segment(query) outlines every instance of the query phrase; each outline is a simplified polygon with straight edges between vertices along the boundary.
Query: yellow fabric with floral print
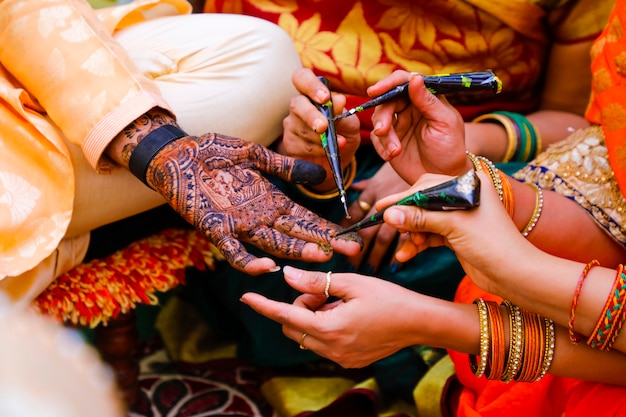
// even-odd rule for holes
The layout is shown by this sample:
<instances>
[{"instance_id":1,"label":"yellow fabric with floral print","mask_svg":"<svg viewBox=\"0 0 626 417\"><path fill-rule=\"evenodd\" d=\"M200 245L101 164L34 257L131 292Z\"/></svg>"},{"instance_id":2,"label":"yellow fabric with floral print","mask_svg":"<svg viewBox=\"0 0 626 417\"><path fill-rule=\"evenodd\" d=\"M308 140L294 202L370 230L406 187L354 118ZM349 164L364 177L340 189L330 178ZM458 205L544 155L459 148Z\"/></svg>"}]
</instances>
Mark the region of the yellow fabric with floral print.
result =
<instances>
[{"instance_id":1,"label":"yellow fabric with floral print","mask_svg":"<svg viewBox=\"0 0 626 417\"><path fill-rule=\"evenodd\" d=\"M329 79L333 90L359 97L365 97L367 87L398 69L430 74L491 69L503 80L504 89L498 100L481 103L476 99L455 102L466 118L495 109L526 112L535 108L548 49L551 42L573 43L593 38L601 32L612 6L613 1L525 0L448 0L426 1L386 0L351 1L322 0L207 0L204 12L238 13L261 17L276 23L289 33L295 44L304 66Z\"/></svg>"}]
</instances>

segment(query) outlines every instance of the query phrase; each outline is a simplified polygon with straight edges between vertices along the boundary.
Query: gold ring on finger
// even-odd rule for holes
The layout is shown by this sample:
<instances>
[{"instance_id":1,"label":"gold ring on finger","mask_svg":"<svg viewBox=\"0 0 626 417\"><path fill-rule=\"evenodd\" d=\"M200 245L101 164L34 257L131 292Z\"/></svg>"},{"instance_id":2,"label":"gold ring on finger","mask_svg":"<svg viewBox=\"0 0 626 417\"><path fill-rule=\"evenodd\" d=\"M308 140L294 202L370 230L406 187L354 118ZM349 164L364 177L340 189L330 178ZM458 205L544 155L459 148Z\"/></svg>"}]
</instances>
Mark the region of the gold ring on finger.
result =
<instances>
[{"instance_id":1,"label":"gold ring on finger","mask_svg":"<svg viewBox=\"0 0 626 417\"><path fill-rule=\"evenodd\" d=\"M299 347L302 350L307 350L307 349L303 344L306 337L307 337L307 333L305 332L301 335Z\"/></svg>"},{"instance_id":2,"label":"gold ring on finger","mask_svg":"<svg viewBox=\"0 0 626 417\"><path fill-rule=\"evenodd\" d=\"M360 200L358 200L358 204L361 209L365 212L369 212L371 210L372 206L368 203L364 201Z\"/></svg>"}]
</instances>

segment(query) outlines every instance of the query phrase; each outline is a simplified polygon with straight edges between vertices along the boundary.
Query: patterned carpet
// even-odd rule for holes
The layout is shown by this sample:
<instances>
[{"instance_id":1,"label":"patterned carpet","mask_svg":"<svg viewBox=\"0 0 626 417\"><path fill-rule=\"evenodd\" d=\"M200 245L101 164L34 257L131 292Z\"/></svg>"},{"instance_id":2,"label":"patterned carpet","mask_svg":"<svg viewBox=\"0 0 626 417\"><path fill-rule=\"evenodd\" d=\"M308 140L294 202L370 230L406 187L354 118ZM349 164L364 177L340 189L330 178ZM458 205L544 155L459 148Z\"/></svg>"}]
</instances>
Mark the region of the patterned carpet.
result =
<instances>
[{"instance_id":1,"label":"patterned carpet","mask_svg":"<svg viewBox=\"0 0 626 417\"><path fill-rule=\"evenodd\" d=\"M210 416L237 417L277 417L284 415L295 417L415 417L412 413L399 411L406 406L388 408L385 412L380 412L381 400L368 386L358 383L368 379L370 372L366 370L345 370L327 361L281 370L260 368L240 359L226 357L199 363L172 362L157 342L146 345L141 353L140 397L128 417L206 417ZM287 376L290 393L282 399L318 406L293 411L298 407L287 407L288 411L277 412L263 395L260 386L273 382ZM344 390L329 403L322 400L330 387L338 385L338 379L344 380ZM318 381L316 385L300 385L303 375L306 379Z\"/></svg>"},{"instance_id":2,"label":"patterned carpet","mask_svg":"<svg viewBox=\"0 0 626 417\"><path fill-rule=\"evenodd\" d=\"M259 387L266 376L265 370L250 365L241 360L233 358L217 359L202 363L174 363L170 361L164 350L147 345L142 353L140 381L141 391L140 398L128 417L193 417L216 416L251 417L275 417L272 407L264 400Z\"/></svg>"}]
</instances>

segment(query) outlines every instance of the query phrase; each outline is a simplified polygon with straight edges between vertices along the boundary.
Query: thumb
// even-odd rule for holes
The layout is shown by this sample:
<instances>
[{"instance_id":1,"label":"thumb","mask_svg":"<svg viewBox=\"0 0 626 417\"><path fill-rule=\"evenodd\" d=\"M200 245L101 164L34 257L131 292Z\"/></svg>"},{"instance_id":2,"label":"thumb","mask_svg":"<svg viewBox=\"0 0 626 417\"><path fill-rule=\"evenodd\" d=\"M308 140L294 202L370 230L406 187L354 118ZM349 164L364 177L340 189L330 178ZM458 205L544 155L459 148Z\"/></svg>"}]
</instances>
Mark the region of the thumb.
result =
<instances>
[{"instance_id":1,"label":"thumb","mask_svg":"<svg viewBox=\"0 0 626 417\"><path fill-rule=\"evenodd\" d=\"M258 169L266 173L280 178L286 181L295 183L316 185L322 183L326 178L326 170L320 165L307 161L279 154L257 144L259 152L257 152L258 158L253 162Z\"/></svg>"},{"instance_id":2,"label":"thumb","mask_svg":"<svg viewBox=\"0 0 626 417\"><path fill-rule=\"evenodd\" d=\"M413 105L415 106L426 119L433 120L438 120L442 119L442 114L447 114L451 112L450 107L442 95L441 99L436 96L425 86L423 76L416 73L411 73L409 80L409 96Z\"/></svg>"},{"instance_id":3,"label":"thumb","mask_svg":"<svg viewBox=\"0 0 626 417\"><path fill-rule=\"evenodd\" d=\"M450 226L450 213L441 211L431 211L412 206L390 206L385 210L384 217L385 223L396 228L401 232L425 232L439 234L445 236L445 232Z\"/></svg>"}]
</instances>

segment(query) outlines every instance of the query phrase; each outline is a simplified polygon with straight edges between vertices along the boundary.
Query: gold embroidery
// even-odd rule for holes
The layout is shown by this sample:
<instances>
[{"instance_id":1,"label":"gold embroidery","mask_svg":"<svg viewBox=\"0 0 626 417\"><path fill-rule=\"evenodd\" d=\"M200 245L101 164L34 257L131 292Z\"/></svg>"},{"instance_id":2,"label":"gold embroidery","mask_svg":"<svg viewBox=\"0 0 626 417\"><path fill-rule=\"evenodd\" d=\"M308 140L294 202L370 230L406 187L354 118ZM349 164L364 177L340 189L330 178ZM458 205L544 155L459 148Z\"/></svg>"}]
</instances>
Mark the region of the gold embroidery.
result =
<instances>
[{"instance_id":1,"label":"gold embroidery","mask_svg":"<svg viewBox=\"0 0 626 417\"><path fill-rule=\"evenodd\" d=\"M582 207L619 243L626 246L626 231L623 214L626 209L626 200L622 195L611 168L608 162L608 154L604 139L602 128L598 126L594 126L587 129L579 130L575 132L566 139L551 146L527 166L513 175L521 181L534 183L546 190L552 190L575 201Z\"/></svg>"}]
</instances>

